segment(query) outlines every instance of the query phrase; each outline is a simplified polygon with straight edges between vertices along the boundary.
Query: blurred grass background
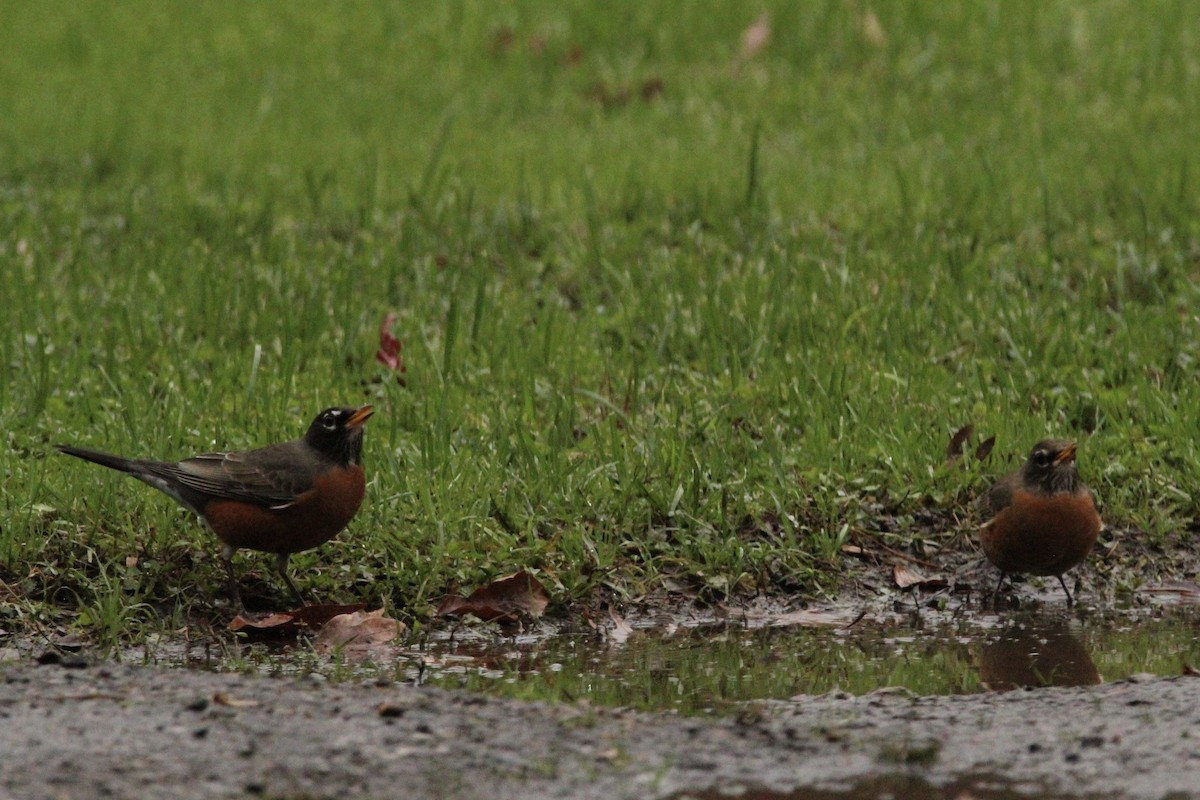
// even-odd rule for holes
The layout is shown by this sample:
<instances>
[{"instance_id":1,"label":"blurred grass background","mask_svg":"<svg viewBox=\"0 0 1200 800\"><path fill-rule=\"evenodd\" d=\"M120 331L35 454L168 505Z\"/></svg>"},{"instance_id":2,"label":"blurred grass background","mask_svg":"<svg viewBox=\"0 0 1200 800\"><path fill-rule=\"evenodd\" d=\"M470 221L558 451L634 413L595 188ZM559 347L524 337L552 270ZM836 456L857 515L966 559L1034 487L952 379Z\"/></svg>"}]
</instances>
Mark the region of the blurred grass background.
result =
<instances>
[{"instance_id":1,"label":"blurred grass background","mask_svg":"<svg viewBox=\"0 0 1200 800\"><path fill-rule=\"evenodd\" d=\"M833 0L809 3L589 3L297 4L0 3L0 356L1 362L0 575L26 609L91 608L95 620L140 600L163 608L221 593L211 536L164 497L117 476L46 454L56 440L163 459L296 437L324 405L375 402L366 439L370 500L338 542L293 559L300 584L322 600L383 599L421 615L442 592L524 567L538 570L561 602L682 585L718 598L751 591L811 593L836 582L840 545L860 532L969 541L968 500L1045 434L1083 439L1080 463L1111 524L1165 543L1196 520L1197 209L1194 154L1200 131L1200 23L1188 2L885 4ZM964 423L999 442L989 463L946 468L945 442ZM407 372L397 375L374 361L380 319L394 309ZM964 524L931 532L912 516L930 508Z\"/></svg>"}]
</instances>

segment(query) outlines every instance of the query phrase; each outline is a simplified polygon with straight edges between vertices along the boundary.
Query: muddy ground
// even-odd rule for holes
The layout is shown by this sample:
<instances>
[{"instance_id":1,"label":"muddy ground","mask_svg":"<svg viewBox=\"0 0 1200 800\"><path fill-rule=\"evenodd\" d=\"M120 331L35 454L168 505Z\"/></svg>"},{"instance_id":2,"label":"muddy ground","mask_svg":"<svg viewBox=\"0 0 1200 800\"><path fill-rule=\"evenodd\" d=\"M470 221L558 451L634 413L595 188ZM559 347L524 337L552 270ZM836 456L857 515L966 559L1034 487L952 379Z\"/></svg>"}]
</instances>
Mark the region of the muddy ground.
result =
<instances>
[{"instance_id":1,"label":"muddy ground","mask_svg":"<svg viewBox=\"0 0 1200 800\"><path fill-rule=\"evenodd\" d=\"M28 648L0 649L0 798L174 797L183 799L241 797L308 798L388 797L538 800L542 798L867 798L882 797L1007 798L1018 797L1200 798L1200 679L1192 677L1134 679L1086 688L1053 688L945 697L918 697L891 689L859 697L839 694L746 704L733 716L704 718L567 704L530 703L396 683L329 683L316 678L279 678L114 664L71 653L42 652L40 664ZM953 578L931 593L897 592L892 567L881 548L862 547L850 560L849 595L885 604L956 604L964 589L995 579L967 549L937 571ZM1082 569L1088 604L1110 605L1119 550L1131 561L1137 538L1119 535ZM1159 565L1142 580L1194 580L1194 549L1180 546L1169 557L1141 558L1139 563ZM1019 585L1023 599L1060 604L1059 588Z\"/></svg>"},{"instance_id":2,"label":"muddy ground","mask_svg":"<svg viewBox=\"0 0 1200 800\"><path fill-rule=\"evenodd\" d=\"M1131 680L1097 687L921 698L894 691L862 696L830 695L751 704L733 718L697 718L570 705L529 703L395 684L331 684L311 679L272 678L89 663L70 655L64 661L0 666L0 798L164 797L187 798L251 797L339 798L352 797L513 798L842 797L1082 797L1179 798L1200 796L1200 679L1189 677Z\"/></svg>"}]
</instances>

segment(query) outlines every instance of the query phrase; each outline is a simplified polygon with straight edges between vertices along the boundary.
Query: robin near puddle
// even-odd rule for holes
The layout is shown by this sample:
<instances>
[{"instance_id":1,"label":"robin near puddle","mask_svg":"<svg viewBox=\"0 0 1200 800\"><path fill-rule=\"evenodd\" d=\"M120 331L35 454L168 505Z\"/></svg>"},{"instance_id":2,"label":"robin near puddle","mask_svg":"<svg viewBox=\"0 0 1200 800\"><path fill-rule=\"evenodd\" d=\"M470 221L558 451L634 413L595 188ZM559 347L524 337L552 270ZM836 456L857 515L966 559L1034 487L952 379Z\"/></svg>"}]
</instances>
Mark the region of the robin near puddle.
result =
<instances>
[{"instance_id":1,"label":"robin near puddle","mask_svg":"<svg viewBox=\"0 0 1200 800\"><path fill-rule=\"evenodd\" d=\"M317 415L301 439L243 452L213 452L174 462L133 459L66 445L56 446L61 452L129 474L163 492L201 516L222 542L222 558L226 566L231 598L239 609L243 606L232 566L232 555L241 548L276 554L276 569L302 607L305 602L286 571L290 554L320 546L345 528L360 507L366 488L361 460L363 425L374 412L370 404L357 408L328 408Z\"/></svg>"},{"instance_id":2,"label":"robin near puddle","mask_svg":"<svg viewBox=\"0 0 1200 800\"><path fill-rule=\"evenodd\" d=\"M1073 598L1062 575L1082 562L1092 550L1102 526L1092 493L1082 481L1076 467L1076 443L1063 440L1044 440L1035 445L1022 467L998 481L982 500L985 512L990 518L980 529L980 541L985 555L1002 573L992 599L998 594L1006 576L1016 573L1056 577L1067 596L1068 605L1073 604Z\"/></svg>"}]
</instances>

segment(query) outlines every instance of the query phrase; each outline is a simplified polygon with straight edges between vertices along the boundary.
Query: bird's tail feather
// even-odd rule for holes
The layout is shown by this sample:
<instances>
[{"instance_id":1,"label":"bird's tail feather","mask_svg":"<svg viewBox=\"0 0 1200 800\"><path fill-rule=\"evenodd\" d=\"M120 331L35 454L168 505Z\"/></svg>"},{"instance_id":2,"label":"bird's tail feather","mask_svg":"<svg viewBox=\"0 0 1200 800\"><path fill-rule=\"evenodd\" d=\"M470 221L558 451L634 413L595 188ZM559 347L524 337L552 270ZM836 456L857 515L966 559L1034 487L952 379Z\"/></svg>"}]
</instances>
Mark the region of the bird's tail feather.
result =
<instances>
[{"instance_id":1,"label":"bird's tail feather","mask_svg":"<svg viewBox=\"0 0 1200 800\"><path fill-rule=\"evenodd\" d=\"M140 461L102 452L66 445L55 445L56 449L63 453L116 470L137 475L145 471Z\"/></svg>"}]
</instances>

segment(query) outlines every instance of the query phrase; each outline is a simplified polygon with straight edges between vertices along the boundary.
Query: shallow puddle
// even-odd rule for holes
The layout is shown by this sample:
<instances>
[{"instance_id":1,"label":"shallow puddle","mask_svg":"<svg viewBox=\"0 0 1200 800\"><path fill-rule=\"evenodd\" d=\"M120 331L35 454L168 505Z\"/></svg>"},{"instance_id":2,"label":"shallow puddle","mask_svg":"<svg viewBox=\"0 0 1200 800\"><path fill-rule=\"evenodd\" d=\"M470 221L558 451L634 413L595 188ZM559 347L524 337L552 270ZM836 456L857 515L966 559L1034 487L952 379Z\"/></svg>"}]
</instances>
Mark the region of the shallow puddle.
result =
<instances>
[{"instance_id":1,"label":"shallow puddle","mask_svg":"<svg viewBox=\"0 0 1200 800\"><path fill-rule=\"evenodd\" d=\"M740 702L840 691L861 694L885 688L905 689L920 695L965 693L1054 685L1089 685L1142 673L1170 676L1200 664L1200 609L1187 606L1106 612L1039 609L1032 612L886 615L854 621L851 615L832 624L778 625L784 618L625 630L617 637L604 638L595 633L503 636L492 626L468 627L376 653L366 662L320 657L303 647L269 651L257 644L235 653L189 650L186 659L150 654L146 660L220 669L240 669L291 674L311 673L333 679L376 678L463 689L513 697L571 702L583 698L596 704L697 714L729 712ZM803 619L830 622L833 618L807 614Z\"/></svg>"},{"instance_id":2,"label":"shallow puddle","mask_svg":"<svg viewBox=\"0 0 1200 800\"><path fill-rule=\"evenodd\" d=\"M956 694L1023 687L1089 685L1142 673L1173 675L1200 663L1200 613L1190 609L1156 616L1108 619L1049 613L976 617L958 621L911 619L906 626L862 621L851 627L765 627L750 629L735 623L676 631L673 635L636 632L621 644L599 644L594 638L565 636L529 644L468 642L444 649L435 644L426 650L426 683L506 695L571 701L585 697L598 704L699 713L719 712L734 703L842 690L856 695L884 688L902 688L921 695Z\"/></svg>"}]
</instances>

